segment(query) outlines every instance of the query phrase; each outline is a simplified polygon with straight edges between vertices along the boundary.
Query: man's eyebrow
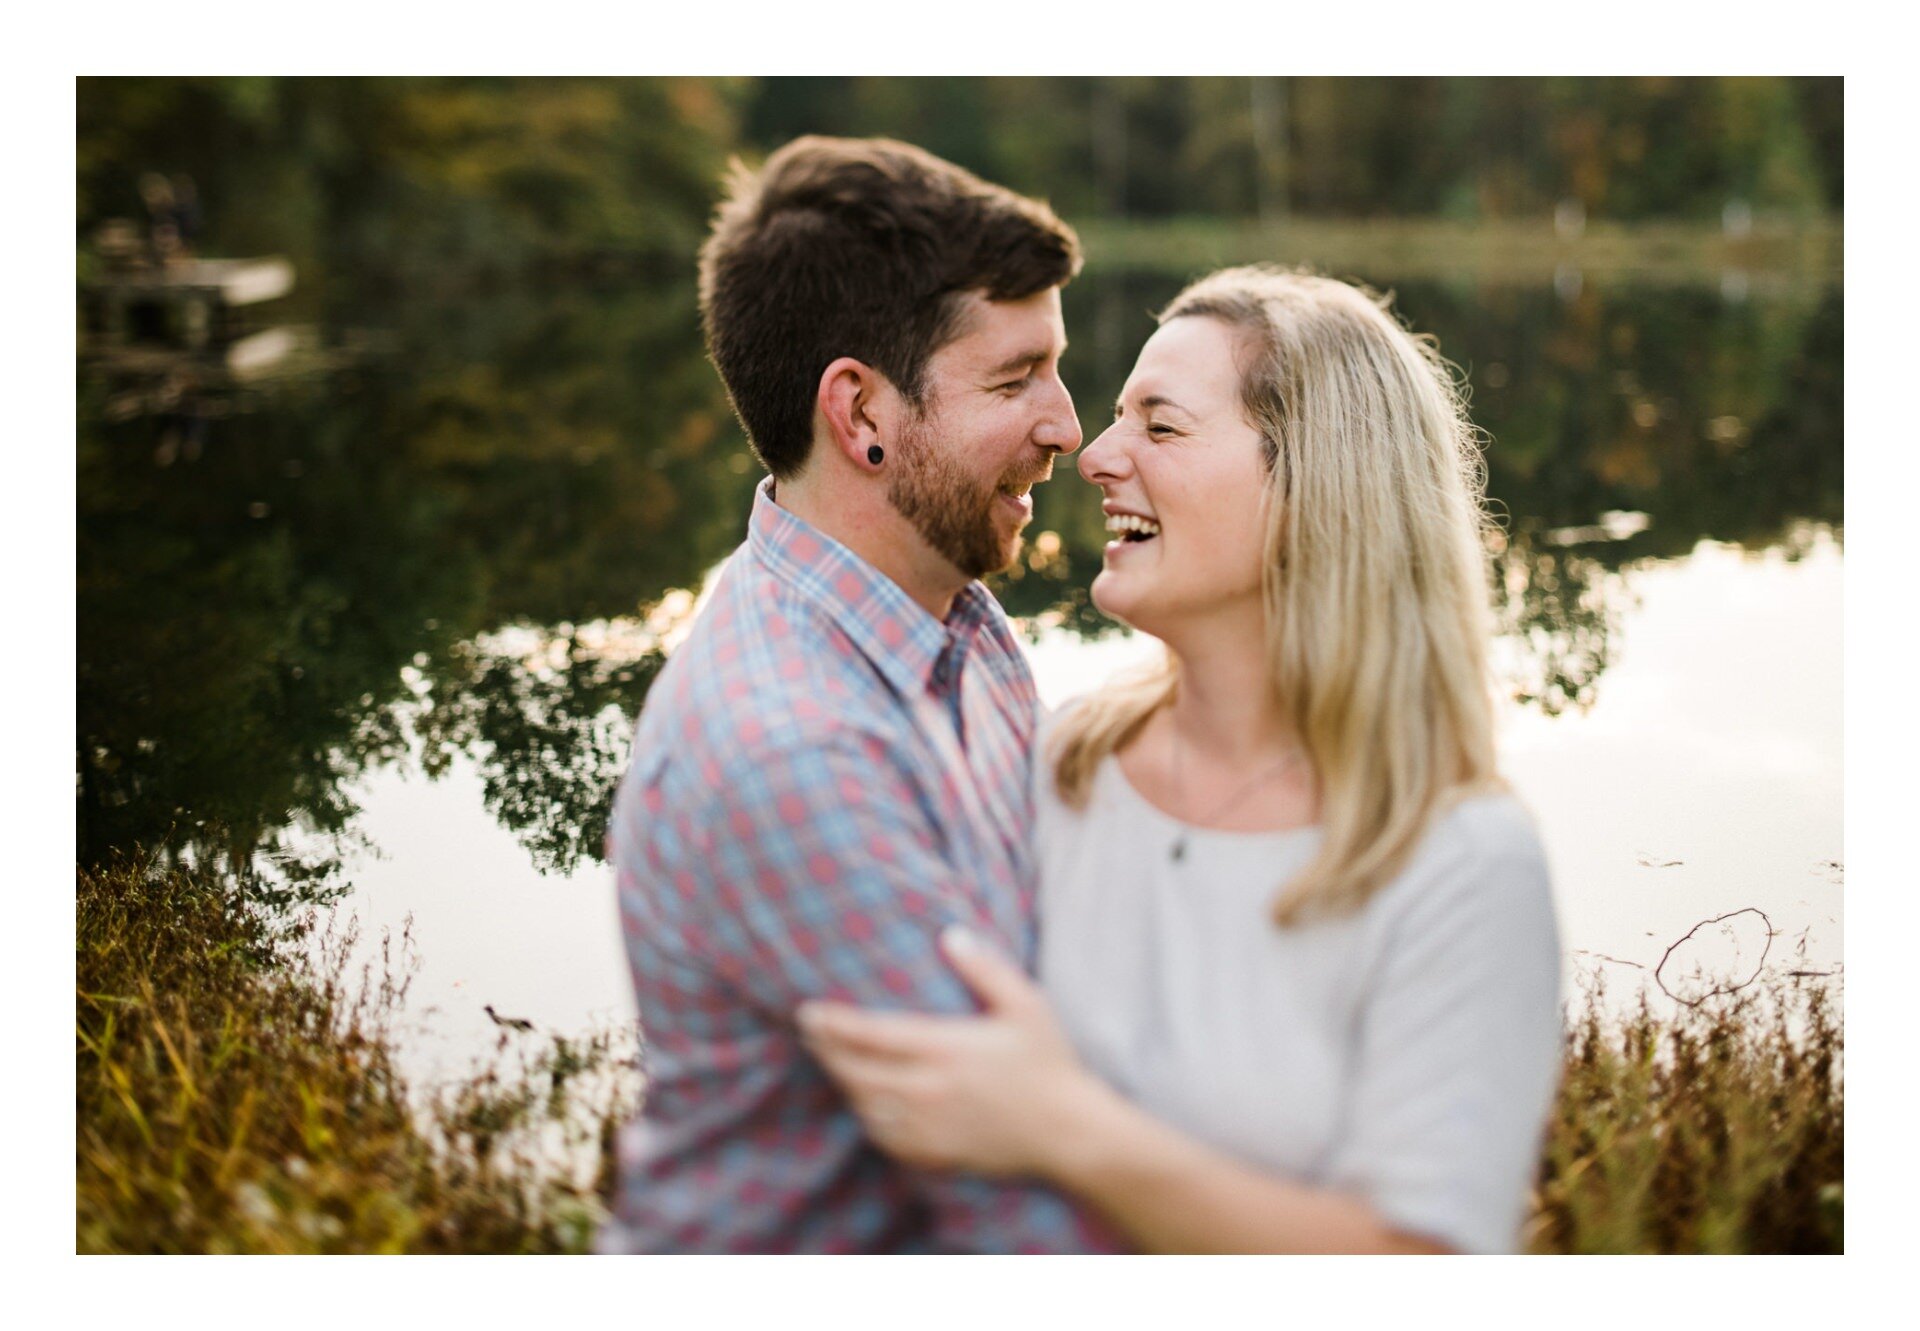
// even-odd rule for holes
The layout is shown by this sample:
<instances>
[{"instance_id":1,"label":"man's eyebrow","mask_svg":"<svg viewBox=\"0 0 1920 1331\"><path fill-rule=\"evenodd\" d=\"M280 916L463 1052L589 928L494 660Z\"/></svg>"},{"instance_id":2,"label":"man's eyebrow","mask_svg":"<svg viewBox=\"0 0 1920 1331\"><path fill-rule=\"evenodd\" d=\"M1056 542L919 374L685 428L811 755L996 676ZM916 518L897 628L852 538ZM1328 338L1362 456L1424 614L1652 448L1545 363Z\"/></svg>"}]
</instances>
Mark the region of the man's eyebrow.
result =
<instances>
[{"instance_id":1,"label":"man's eyebrow","mask_svg":"<svg viewBox=\"0 0 1920 1331\"><path fill-rule=\"evenodd\" d=\"M1022 351L1010 357L987 371L988 377L997 377L1012 373L1017 370L1024 370L1045 361L1054 353L1050 347ZM1063 344L1059 352L1064 355L1066 345Z\"/></svg>"}]
</instances>

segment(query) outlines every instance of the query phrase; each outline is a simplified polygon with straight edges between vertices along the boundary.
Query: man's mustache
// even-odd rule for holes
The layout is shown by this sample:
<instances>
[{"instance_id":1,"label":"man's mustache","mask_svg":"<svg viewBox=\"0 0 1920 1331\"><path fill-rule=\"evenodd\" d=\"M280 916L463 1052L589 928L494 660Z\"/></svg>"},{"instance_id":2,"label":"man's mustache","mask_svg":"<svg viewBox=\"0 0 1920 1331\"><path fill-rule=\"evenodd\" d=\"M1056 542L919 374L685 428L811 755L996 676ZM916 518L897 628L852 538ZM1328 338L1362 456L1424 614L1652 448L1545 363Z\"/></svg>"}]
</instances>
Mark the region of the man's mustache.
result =
<instances>
[{"instance_id":1,"label":"man's mustache","mask_svg":"<svg viewBox=\"0 0 1920 1331\"><path fill-rule=\"evenodd\" d=\"M1049 458L1044 468L1030 476L1021 476L1010 473L1002 477L999 486L1006 488L1017 488L1041 484L1051 479L1053 474L1053 459Z\"/></svg>"}]
</instances>

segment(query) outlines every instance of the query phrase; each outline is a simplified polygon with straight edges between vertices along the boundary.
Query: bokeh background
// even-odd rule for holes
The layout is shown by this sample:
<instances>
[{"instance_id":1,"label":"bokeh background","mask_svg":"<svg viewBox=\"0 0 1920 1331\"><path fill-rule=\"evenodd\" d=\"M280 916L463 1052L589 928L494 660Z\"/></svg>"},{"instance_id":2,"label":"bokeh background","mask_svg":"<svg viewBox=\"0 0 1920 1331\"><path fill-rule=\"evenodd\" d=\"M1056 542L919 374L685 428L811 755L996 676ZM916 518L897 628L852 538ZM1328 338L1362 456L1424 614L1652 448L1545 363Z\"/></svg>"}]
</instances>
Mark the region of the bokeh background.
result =
<instances>
[{"instance_id":1,"label":"bokeh background","mask_svg":"<svg viewBox=\"0 0 1920 1331\"><path fill-rule=\"evenodd\" d=\"M1547 834L1574 981L1607 972L1617 991L1669 1002L1679 967L1654 977L1665 951L1701 919L1733 917L1687 941L1709 983L1771 965L1841 969L1842 99L1839 79L167 79L80 79L78 101L79 400L77 858L85 868L142 845L175 862L215 866L259 901L337 900L375 929L412 916L420 957L405 1058L420 1078L447 1076L495 1039L485 1002L562 1032L631 1015L600 844L635 713L714 568L741 539L757 470L699 343L693 260L729 156L756 159L800 132L900 136L1052 205L1082 232L1088 266L1066 292L1067 379L1091 439L1162 304L1189 278L1228 261L1302 263L1387 290L1465 375L1505 533L1496 557L1508 768ZM1056 704L1147 649L1087 604L1102 545L1098 493L1065 469L1038 496L1024 562L993 585L1029 640L1044 694Z\"/></svg>"}]
</instances>

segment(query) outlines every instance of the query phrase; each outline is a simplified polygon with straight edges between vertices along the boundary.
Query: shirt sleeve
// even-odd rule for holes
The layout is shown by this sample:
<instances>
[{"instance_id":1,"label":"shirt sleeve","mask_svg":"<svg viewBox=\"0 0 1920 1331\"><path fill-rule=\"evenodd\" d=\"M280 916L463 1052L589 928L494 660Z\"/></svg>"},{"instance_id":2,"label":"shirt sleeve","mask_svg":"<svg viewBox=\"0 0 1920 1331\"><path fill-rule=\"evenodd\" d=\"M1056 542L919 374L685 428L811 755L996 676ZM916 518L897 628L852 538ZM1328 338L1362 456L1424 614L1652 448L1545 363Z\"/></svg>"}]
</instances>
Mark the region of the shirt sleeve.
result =
<instances>
[{"instance_id":1,"label":"shirt sleeve","mask_svg":"<svg viewBox=\"0 0 1920 1331\"><path fill-rule=\"evenodd\" d=\"M703 962L770 1026L791 1035L796 1007L807 998L825 998L872 1007L954 1013L977 1010L969 992L937 948L939 932L959 922L1019 956L1019 940L1005 937L976 903L980 885L961 881L922 779L879 737L842 726L820 736L739 753L721 765L720 780L680 806L685 810L648 849L655 880L675 884L672 926L688 952ZM936 1243L950 1251L1083 1251L1103 1244L1080 1211L1048 1188L969 1176L905 1171L935 1214Z\"/></svg>"},{"instance_id":2,"label":"shirt sleeve","mask_svg":"<svg viewBox=\"0 0 1920 1331\"><path fill-rule=\"evenodd\" d=\"M1392 1225L1468 1252L1510 1252L1516 1245L1561 1059L1558 936L1545 861L1532 830L1515 828L1496 850L1463 853L1416 888L1390 918L1360 1022L1349 1126L1329 1170L1329 1182L1364 1196Z\"/></svg>"}]
</instances>

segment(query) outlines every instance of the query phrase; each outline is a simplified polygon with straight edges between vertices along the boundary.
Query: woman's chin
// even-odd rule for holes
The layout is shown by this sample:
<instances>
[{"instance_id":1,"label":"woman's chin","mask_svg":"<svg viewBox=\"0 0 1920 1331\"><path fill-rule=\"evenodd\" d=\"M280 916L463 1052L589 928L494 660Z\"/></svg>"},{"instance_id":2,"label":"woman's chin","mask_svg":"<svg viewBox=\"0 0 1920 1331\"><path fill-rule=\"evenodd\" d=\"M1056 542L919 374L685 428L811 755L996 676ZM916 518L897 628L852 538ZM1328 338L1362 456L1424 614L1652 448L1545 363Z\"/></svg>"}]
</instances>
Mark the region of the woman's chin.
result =
<instances>
[{"instance_id":1,"label":"woman's chin","mask_svg":"<svg viewBox=\"0 0 1920 1331\"><path fill-rule=\"evenodd\" d=\"M1124 576L1111 570L1102 570L1089 586L1089 597L1096 609L1107 617L1137 630L1142 630L1131 612L1136 608L1137 598L1129 595Z\"/></svg>"}]
</instances>

